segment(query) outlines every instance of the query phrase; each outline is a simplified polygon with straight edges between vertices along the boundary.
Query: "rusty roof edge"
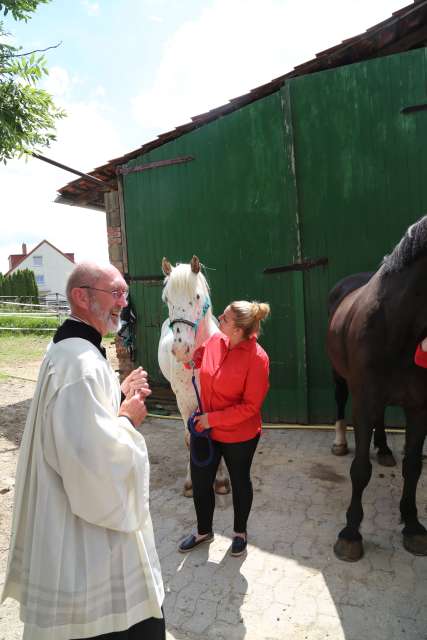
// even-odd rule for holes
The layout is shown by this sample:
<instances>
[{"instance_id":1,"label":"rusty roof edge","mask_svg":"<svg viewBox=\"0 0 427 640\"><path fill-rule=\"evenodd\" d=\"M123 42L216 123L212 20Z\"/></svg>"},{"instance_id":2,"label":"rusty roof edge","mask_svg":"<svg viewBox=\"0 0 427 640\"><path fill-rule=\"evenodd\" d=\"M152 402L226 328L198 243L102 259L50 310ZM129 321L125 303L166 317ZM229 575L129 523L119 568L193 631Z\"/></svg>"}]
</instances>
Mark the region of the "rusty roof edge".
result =
<instances>
[{"instance_id":1,"label":"rusty roof edge","mask_svg":"<svg viewBox=\"0 0 427 640\"><path fill-rule=\"evenodd\" d=\"M112 168L115 171L117 167L122 165L159 146L159 141L163 144L169 139L175 139L174 135L178 130L187 129L187 131L192 131L206 124L215 120L222 115L225 115L236 110L240 107L260 99L265 96L278 90L285 80L295 75L294 69L287 74L278 77L242 95L232 99L227 103L198 116L195 116L193 121L164 133L160 134L154 139L145 143L136 149L123 155L113 159L89 172L88 175L95 175L99 172L112 173ZM61 193L69 187L77 184L81 184L84 179L79 178L68 183L57 191ZM182 131L180 135L186 132Z\"/></svg>"},{"instance_id":2,"label":"rusty roof edge","mask_svg":"<svg viewBox=\"0 0 427 640\"><path fill-rule=\"evenodd\" d=\"M105 211L105 206L95 204L95 203L84 204L76 202L74 199L66 197L62 195L58 195L53 201L54 203L67 205L70 206L89 209L99 211Z\"/></svg>"},{"instance_id":3,"label":"rusty roof edge","mask_svg":"<svg viewBox=\"0 0 427 640\"><path fill-rule=\"evenodd\" d=\"M319 58L337 53L338 51L343 52L347 49L351 48L355 42L372 37L377 32L383 30L385 26L390 26L394 23L400 22L404 18L409 17L412 13L421 11L420 10L423 6L427 7L427 0L421 0L420 2L409 5L393 13L391 17L384 20L369 28L365 31L357 35L343 41L339 44L335 45L316 54L315 58L297 66L293 69L298 70L312 63L319 61Z\"/></svg>"},{"instance_id":4,"label":"rusty roof edge","mask_svg":"<svg viewBox=\"0 0 427 640\"><path fill-rule=\"evenodd\" d=\"M104 172L105 177L110 176L110 180L114 179L116 168L145 153L164 144L169 140L174 139L187 132L192 131L218 118L279 90L286 80L296 77L304 72L317 71L324 58L339 56L343 57L351 50L355 43L374 37L376 32L380 32L387 26L391 26L409 17L415 12L419 12L423 7L427 8L427 0L419 0L393 12L391 17L380 22L360 34L347 39L339 44L318 53L314 58L294 67L294 69L241 95L234 98L225 104L193 117L191 121L159 135L154 139L145 143L139 147L119 157L113 159L89 172L88 175L95 175L99 172ZM58 189L59 197L55 202L59 202L60 198L65 197L63 193L70 193L69 188L77 185L81 188L81 192L94 193L92 188L84 189L84 179L79 178ZM332 63L329 68L337 65ZM101 208L94 204L94 208Z\"/></svg>"}]
</instances>

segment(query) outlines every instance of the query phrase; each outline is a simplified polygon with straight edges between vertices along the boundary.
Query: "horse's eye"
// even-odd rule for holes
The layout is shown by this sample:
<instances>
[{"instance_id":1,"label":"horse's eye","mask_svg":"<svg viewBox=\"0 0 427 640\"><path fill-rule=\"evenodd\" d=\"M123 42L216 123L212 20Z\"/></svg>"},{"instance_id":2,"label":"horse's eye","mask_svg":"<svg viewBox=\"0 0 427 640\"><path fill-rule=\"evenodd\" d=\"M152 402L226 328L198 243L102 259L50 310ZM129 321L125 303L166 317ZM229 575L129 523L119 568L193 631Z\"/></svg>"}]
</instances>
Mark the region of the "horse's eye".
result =
<instances>
[{"instance_id":1,"label":"horse's eye","mask_svg":"<svg viewBox=\"0 0 427 640\"><path fill-rule=\"evenodd\" d=\"M200 296L198 293L196 296L197 300L201 299L200 298Z\"/></svg>"}]
</instances>

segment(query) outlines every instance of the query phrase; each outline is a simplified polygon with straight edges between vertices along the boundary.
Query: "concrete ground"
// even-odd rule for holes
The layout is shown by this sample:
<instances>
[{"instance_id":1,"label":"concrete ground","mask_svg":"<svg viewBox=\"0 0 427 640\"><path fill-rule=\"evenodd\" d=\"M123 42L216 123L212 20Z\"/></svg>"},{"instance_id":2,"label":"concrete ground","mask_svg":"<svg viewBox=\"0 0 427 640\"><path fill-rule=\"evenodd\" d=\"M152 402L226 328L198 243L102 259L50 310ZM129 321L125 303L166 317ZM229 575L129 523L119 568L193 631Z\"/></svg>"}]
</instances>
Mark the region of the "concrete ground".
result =
<instances>
[{"instance_id":1,"label":"concrete ground","mask_svg":"<svg viewBox=\"0 0 427 640\"><path fill-rule=\"evenodd\" d=\"M186 460L181 422L163 419L149 419L143 426L151 461L151 509L166 591L165 610L169 640L402 640L427 640L427 557L414 557L402 549L398 508L402 484L400 466L394 469L379 467L373 455L373 475L364 497L365 518L362 531L365 542L365 557L356 564L341 563L333 555L332 548L337 533L344 524L350 493L349 468L352 457L336 458L329 453L333 432L310 430L265 430L256 454L253 467L254 503L248 529L249 543L247 555L237 558L229 556L232 527L231 496L218 497L214 523L215 540L186 555L177 552L177 544L194 526L193 500L181 496ZM7 558L8 531L13 499L13 473L17 452L13 433L5 427L1 461L7 475L1 497L4 533L0 550L3 569ZM16 602L8 600L0 610L0 640L15 640L22 637ZM10 396L2 410L4 416L10 411L11 425L21 424L29 402L18 402ZM427 475L425 469L419 483L418 500L420 518L427 524ZM394 433L388 438L400 464L404 437ZM32 391L31 383L21 383L28 386L27 397Z\"/></svg>"},{"instance_id":2,"label":"concrete ground","mask_svg":"<svg viewBox=\"0 0 427 640\"><path fill-rule=\"evenodd\" d=\"M350 494L349 468L352 457L336 458L329 453L332 437L331 431L265 430L253 464L254 502L248 529L249 543L247 556L234 558L229 555L232 527L231 496L218 497L214 523L215 539L211 545L203 545L187 555L177 553L177 543L195 526L192 500L180 496L185 462L181 442L182 433L176 422L154 419L145 428L152 464L152 512L166 590L165 608L170 639L291 640L398 640L427 640L427 557L413 557L402 548L399 518L399 503L402 483L400 467L404 436L396 434L389 435L389 442L400 464L395 468L379 467L373 454L373 475L364 497L365 516L362 531L365 542L365 557L357 563L349 564L337 560L332 551L337 532L343 527ZM419 482L418 500L420 518L427 524L427 476L425 470Z\"/></svg>"}]
</instances>

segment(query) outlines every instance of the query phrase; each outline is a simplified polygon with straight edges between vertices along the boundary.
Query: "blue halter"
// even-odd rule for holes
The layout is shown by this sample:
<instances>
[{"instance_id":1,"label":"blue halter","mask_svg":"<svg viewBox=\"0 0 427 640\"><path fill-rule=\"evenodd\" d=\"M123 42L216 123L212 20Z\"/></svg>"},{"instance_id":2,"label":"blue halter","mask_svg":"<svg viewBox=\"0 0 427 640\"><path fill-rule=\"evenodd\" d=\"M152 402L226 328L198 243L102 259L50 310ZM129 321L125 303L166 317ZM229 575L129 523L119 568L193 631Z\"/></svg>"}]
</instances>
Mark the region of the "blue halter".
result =
<instances>
[{"instance_id":1,"label":"blue halter","mask_svg":"<svg viewBox=\"0 0 427 640\"><path fill-rule=\"evenodd\" d=\"M169 328L172 329L174 324L181 323L186 324L194 329L195 333L197 333L198 327L200 323L206 314L211 305L209 296L207 296L202 308L201 316L194 322L182 318L178 318L171 320L169 324Z\"/></svg>"}]
</instances>

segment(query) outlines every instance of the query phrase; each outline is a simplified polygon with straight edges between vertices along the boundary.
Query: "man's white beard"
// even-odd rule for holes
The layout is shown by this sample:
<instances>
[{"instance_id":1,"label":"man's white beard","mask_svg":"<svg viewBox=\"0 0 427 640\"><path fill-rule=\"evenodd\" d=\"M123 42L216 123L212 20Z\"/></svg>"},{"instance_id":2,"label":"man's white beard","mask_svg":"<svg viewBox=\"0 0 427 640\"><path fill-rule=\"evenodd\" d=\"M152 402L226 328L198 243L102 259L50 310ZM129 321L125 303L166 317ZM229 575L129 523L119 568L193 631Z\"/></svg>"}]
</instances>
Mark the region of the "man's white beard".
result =
<instances>
[{"instance_id":1,"label":"man's white beard","mask_svg":"<svg viewBox=\"0 0 427 640\"><path fill-rule=\"evenodd\" d=\"M118 315L117 319L113 319L112 317L109 317L107 323L108 332L111 333L117 333L121 327L122 323L120 318Z\"/></svg>"},{"instance_id":2,"label":"man's white beard","mask_svg":"<svg viewBox=\"0 0 427 640\"><path fill-rule=\"evenodd\" d=\"M98 302L93 299L90 303L90 308L91 312L97 316L106 327L107 329L107 333L117 333L120 328L122 323L120 317L120 310L118 310L117 320L111 316L111 311L101 311Z\"/></svg>"}]
</instances>

